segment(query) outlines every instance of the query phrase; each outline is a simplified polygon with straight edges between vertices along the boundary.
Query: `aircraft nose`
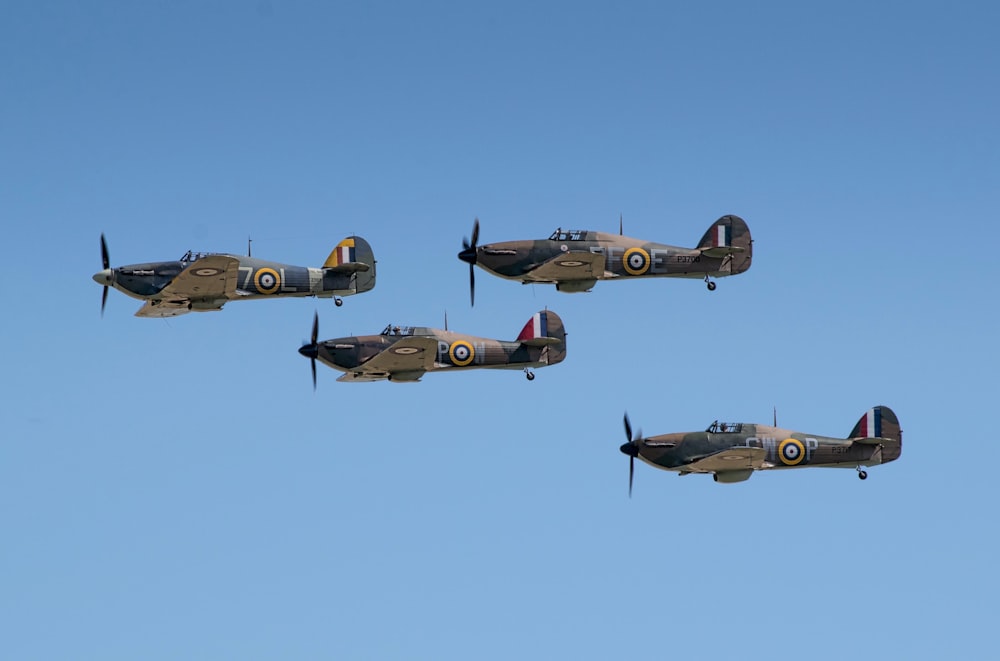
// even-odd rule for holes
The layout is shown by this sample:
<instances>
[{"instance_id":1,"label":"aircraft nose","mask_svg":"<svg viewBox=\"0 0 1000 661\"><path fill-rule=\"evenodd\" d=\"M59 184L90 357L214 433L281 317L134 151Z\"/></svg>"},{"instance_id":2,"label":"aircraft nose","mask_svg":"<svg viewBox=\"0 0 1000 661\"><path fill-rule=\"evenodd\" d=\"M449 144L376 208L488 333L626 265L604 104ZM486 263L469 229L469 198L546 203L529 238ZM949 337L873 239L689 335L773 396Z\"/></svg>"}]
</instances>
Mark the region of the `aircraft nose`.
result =
<instances>
[{"instance_id":1,"label":"aircraft nose","mask_svg":"<svg viewBox=\"0 0 1000 661\"><path fill-rule=\"evenodd\" d=\"M318 349L318 345L314 344L308 344L300 347L298 352L305 357L312 359L316 359L319 353Z\"/></svg>"},{"instance_id":2,"label":"aircraft nose","mask_svg":"<svg viewBox=\"0 0 1000 661\"><path fill-rule=\"evenodd\" d=\"M112 284L114 277L113 270L109 268L96 273L92 276L93 280L99 284L105 286L109 286Z\"/></svg>"},{"instance_id":3,"label":"aircraft nose","mask_svg":"<svg viewBox=\"0 0 1000 661\"><path fill-rule=\"evenodd\" d=\"M475 264L477 260L477 250L475 246L471 246L464 249L458 253L458 258L463 261L470 264Z\"/></svg>"},{"instance_id":4,"label":"aircraft nose","mask_svg":"<svg viewBox=\"0 0 1000 661\"><path fill-rule=\"evenodd\" d=\"M625 454L631 457L637 457L639 453L638 446L634 443L630 441L625 443L620 446L620 451Z\"/></svg>"}]
</instances>

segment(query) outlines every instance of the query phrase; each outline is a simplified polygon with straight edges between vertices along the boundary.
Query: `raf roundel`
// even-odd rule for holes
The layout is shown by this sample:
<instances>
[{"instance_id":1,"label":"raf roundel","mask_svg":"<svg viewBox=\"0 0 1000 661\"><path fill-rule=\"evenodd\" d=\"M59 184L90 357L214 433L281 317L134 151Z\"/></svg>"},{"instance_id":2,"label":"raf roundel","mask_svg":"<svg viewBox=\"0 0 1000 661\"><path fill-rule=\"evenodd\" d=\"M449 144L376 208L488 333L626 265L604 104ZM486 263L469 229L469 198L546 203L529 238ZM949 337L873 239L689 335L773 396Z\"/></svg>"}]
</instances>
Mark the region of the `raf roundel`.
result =
<instances>
[{"instance_id":1,"label":"raf roundel","mask_svg":"<svg viewBox=\"0 0 1000 661\"><path fill-rule=\"evenodd\" d=\"M799 464L803 460L805 453L804 447L801 441L793 438L788 438L781 442L779 446L779 455L781 460L785 465L792 466Z\"/></svg>"},{"instance_id":2,"label":"raf roundel","mask_svg":"<svg viewBox=\"0 0 1000 661\"><path fill-rule=\"evenodd\" d=\"M452 343L449 349L449 356L454 365L459 366L467 366L474 360L474 350L471 344L465 341L458 340Z\"/></svg>"},{"instance_id":3,"label":"raf roundel","mask_svg":"<svg viewBox=\"0 0 1000 661\"><path fill-rule=\"evenodd\" d=\"M634 276L643 275L648 270L650 261L649 255L644 249L637 247L633 247L624 252L623 259L623 265L627 273Z\"/></svg>"},{"instance_id":4,"label":"raf roundel","mask_svg":"<svg viewBox=\"0 0 1000 661\"><path fill-rule=\"evenodd\" d=\"M222 269L211 267L204 267L193 270L194 275L202 277L207 277L219 275L223 272Z\"/></svg>"},{"instance_id":5,"label":"raf roundel","mask_svg":"<svg viewBox=\"0 0 1000 661\"><path fill-rule=\"evenodd\" d=\"M280 278L277 272L270 268L260 268L256 273L254 277L254 282L258 291L262 294L273 294L277 292L280 286Z\"/></svg>"}]
</instances>

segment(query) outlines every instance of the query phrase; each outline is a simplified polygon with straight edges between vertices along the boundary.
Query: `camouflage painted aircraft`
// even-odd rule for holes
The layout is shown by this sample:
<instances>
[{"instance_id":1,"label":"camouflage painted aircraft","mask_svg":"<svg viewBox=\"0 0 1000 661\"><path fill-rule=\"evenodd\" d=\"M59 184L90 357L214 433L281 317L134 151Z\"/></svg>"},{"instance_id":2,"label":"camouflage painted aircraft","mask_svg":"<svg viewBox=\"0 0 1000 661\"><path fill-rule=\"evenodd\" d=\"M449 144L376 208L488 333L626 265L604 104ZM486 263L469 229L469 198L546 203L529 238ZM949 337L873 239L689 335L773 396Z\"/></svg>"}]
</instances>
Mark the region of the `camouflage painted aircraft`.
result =
<instances>
[{"instance_id":1,"label":"camouflage painted aircraft","mask_svg":"<svg viewBox=\"0 0 1000 661\"><path fill-rule=\"evenodd\" d=\"M188 252L176 261L141 263L111 269L105 237L101 234L102 271L94 274L93 279L103 287L101 310L103 316L109 287L113 287L131 297L146 301L134 316L143 317L171 317L193 311L219 311L229 301L259 298L316 296L322 298L333 298L337 307L343 304L341 297L369 291L375 286L375 260L370 246L363 238L356 236L347 237L338 244L320 268L294 266L231 254Z\"/></svg>"},{"instance_id":2,"label":"camouflage painted aircraft","mask_svg":"<svg viewBox=\"0 0 1000 661\"><path fill-rule=\"evenodd\" d=\"M378 335L344 337L318 342L318 315L314 316L310 343L301 347L298 352L311 360L314 390L316 386L316 360L345 373L336 380L348 382L388 380L396 382L418 382L424 374L431 371L481 368L504 369L523 369L528 380L534 380L533 368L556 364L564 360L566 353L565 333L562 321L556 313L544 310L532 315L515 341L503 341L450 332L447 327L443 330L423 327L401 327L390 324Z\"/></svg>"},{"instance_id":3,"label":"camouflage painted aircraft","mask_svg":"<svg viewBox=\"0 0 1000 661\"><path fill-rule=\"evenodd\" d=\"M713 422L704 432L673 433L643 438L640 431L634 438L627 413L624 419L625 430L628 441L620 447L621 452L630 457L629 490L631 495L635 457L655 467L685 475L693 473L711 473L716 482L731 483L747 480L757 470L814 467L856 467L860 479L867 479L867 473L861 468L894 461L901 455L902 434L897 417L887 406L877 406L864 413L846 439L800 433L776 427L757 424Z\"/></svg>"},{"instance_id":4,"label":"camouflage painted aircraft","mask_svg":"<svg viewBox=\"0 0 1000 661\"><path fill-rule=\"evenodd\" d=\"M630 238L620 235L591 231L556 229L548 239L511 241L478 246L479 220L475 219L471 241L463 239L463 249L457 256L470 265L470 293L473 304L475 284L474 269L476 265L497 276L526 283L554 283L559 292L589 292L598 280L628 279L635 277L670 277L703 278L711 291L717 286L710 278L739 274L750 268L752 256L752 240L747 224L737 216L727 214L713 223L694 250Z\"/></svg>"}]
</instances>

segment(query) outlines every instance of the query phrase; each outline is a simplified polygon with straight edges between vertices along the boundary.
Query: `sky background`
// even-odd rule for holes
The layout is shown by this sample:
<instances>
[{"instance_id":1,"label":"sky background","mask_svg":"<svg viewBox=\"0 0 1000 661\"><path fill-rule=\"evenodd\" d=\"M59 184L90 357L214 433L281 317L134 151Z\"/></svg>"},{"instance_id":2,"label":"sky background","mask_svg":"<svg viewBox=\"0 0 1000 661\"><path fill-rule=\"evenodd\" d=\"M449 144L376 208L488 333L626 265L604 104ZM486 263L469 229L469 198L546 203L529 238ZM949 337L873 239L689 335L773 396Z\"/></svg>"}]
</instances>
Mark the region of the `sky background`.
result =
<instances>
[{"instance_id":1,"label":"sky background","mask_svg":"<svg viewBox=\"0 0 1000 661\"><path fill-rule=\"evenodd\" d=\"M13 659L770 658L993 658L998 604L997 276L1000 88L999 4L983 2L420 2L41 2L0 3L0 217L9 283L3 290L0 397L0 657ZM477 274L477 306L468 306L468 267L455 258L478 215L482 242L547 237L555 227L616 231L674 245L694 246L715 218L732 212L746 218L755 240L753 267L709 293L702 282L664 279L598 284L592 293L569 295ZM106 233L113 265L177 258L188 249L242 253L251 235L255 257L318 267L338 240L354 232L370 240L378 260L377 288L336 308L328 299L252 301L168 320L134 319L140 303L113 291L101 318L99 234ZM905 432L902 458L858 480L853 470L772 471L732 486L637 465L634 496L629 500L622 414L648 434L702 429L716 419L779 424L815 434L844 436L875 403L893 407ZM435 326L511 340L534 312L547 306L561 315L569 332L567 360L527 381L515 370L430 374L417 384L343 384L322 364L315 394L300 347L318 310L321 338L380 331L387 323Z\"/></svg>"}]
</instances>

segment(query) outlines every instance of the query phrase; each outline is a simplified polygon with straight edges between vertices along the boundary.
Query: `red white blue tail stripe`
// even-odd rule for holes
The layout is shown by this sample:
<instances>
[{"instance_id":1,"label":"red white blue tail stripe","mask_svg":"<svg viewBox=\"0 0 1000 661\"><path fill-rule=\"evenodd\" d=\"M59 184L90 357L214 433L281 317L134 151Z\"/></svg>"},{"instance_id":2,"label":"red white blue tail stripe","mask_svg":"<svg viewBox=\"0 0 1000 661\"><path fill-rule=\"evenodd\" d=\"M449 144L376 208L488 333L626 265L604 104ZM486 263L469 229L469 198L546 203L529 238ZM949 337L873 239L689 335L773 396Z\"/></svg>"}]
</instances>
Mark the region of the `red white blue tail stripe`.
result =
<instances>
[{"instance_id":1,"label":"red white blue tail stripe","mask_svg":"<svg viewBox=\"0 0 1000 661\"><path fill-rule=\"evenodd\" d=\"M517 339L519 341L529 340L537 338L548 337L548 321L546 312L538 312L533 315L532 319L527 322Z\"/></svg>"},{"instance_id":2,"label":"red white blue tail stripe","mask_svg":"<svg viewBox=\"0 0 1000 661\"><path fill-rule=\"evenodd\" d=\"M330 254L324 265L325 268L341 266L342 265L352 263L356 261L356 255L355 242L353 238L347 238L340 242Z\"/></svg>"},{"instance_id":3,"label":"red white blue tail stripe","mask_svg":"<svg viewBox=\"0 0 1000 661\"><path fill-rule=\"evenodd\" d=\"M731 247L731 225L727 223L722 224L716 225L713 240L713 247Z\"/></svg>"},{"instance_id":4,"label":"red white blue tail stripe","mask_svg":"<svg viewBox=\"0 0 1000 661\"><path fill-rule=\"evenodd\" d=\"M878 406L865 413L859 424L861 436L867 438L879 438L882 436L881 421L881 409Z\"/></svg>"},{"instance_id":5,"label":"red white blue tail stripe","mask_svg":"<svg viewBox=\"0 0 1000 661\"><path fill-rule=\"evenodd\" d=\"M352 240L351 245L339 244L336 250L337 254L337 260L339 264L345 264L355 262L355 250Z\"/></svg>"}]
</instances>

